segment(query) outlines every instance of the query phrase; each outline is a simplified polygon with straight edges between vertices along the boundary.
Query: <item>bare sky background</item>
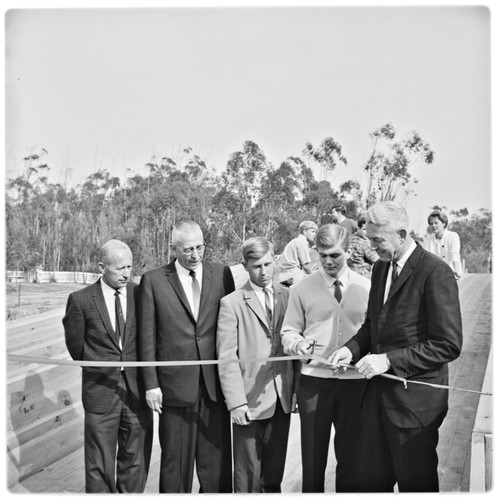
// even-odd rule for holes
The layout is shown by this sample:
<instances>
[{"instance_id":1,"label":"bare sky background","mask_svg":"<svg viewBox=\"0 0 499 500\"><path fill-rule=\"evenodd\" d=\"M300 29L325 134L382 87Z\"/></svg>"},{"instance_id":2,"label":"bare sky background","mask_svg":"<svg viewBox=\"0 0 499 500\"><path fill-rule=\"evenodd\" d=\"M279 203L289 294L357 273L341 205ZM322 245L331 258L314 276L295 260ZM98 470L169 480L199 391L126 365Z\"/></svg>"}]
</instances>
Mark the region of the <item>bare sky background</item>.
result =
<instances>
[{"instance_id":1,"label":"bare sky background","mask_svg":"<svg viewBox=\"0 0 499 500\"><path fill-rule=\"evenodd\" d=\"M335 186L348 179L358 180L365 188L365 177L361 168L373 150L369 132L390 121L401 136L416 129L435 151L434 165L414 164L417 195L406 203L415 229L424 232L426 216L434 204L447 206L449 210L491 208L491 50L490 11L476 1L463 5L410 7L402 5L342 7L335 5L320 7L232 8L226 5L205 8L129 9L16 9L6 12L6 177L22 174L24 156L48 150L49 181L75 184L100 167L118 176L147 173L144 165L155 154L175 157L180 149L189 145L220 173L232 152L239 150L245 140L255 141L276 168L286 157L300 155L307 140L316 145L329 135L341 144L349 163L327 179Z\"/></svg>"}]
</instances>

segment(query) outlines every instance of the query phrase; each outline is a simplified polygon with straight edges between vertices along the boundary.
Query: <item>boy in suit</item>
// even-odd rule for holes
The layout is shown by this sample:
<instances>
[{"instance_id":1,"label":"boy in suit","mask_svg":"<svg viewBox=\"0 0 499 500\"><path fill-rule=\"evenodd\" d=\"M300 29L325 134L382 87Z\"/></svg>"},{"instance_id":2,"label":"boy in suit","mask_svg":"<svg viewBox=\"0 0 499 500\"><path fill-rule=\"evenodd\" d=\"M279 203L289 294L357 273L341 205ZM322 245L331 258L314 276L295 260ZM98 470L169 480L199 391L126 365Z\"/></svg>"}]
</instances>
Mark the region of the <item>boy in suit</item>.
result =
<instances>
[{"instance_id":1,"label":"boy in suit","mask_svg":"<svg viewBox=\"0 0 499 500\"><path fill-rule=\"evenodd\" d=\"M220 363L219 374L226 403L231 414L233 425L234 481L235 493L252 493L281 492L281 483L284 471L291 412L294 380L292 361L241 363ZM242 248L243 265L249 276L249 281L242 287L221 300L217 331L217 352L219 361L229 360L274 357L284 355L279 334L288 299L288 289L279 285L273 286L274 257L272 244L263 238L257 237L245 241Z\"/></svg>"},{"instance_id":2,"label":"boy in suit","mask_svg":"<svg viewBox=\"0 0 499 500\"><path fill-rule=\"evenodd\" d=\"M104 367L82 367L82 400L85 413L84 447L85 451L85 489L87 493L141 493L145 488L149 467L152 446L153 418L144 398L144 391L136 368ZM135 306L137 286L130 280L132 265L132 253L126 244L117 240L110 240L101 248L99 267L103 275L96 283L69 295L66 311L63 321L66 344L73 360L98 361L137 361Z\"/></svg>"}]
</instances>

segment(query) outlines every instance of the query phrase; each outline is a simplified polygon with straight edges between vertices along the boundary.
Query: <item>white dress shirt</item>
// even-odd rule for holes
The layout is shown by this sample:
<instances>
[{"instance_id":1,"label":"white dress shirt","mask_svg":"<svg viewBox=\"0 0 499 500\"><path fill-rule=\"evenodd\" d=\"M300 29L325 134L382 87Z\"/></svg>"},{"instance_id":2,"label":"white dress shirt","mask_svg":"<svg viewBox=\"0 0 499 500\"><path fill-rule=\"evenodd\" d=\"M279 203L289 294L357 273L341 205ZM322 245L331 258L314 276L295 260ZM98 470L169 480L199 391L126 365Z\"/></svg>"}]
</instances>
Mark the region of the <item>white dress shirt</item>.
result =
<instances>
[{"instance_id":1,"label":"white dress shirt","mask_svg":"<svg viewBox=\"0 0 499 500\"><path fill-rule=\"evenodd\" d=\"M346 265L341 272L336 276L338 277L333 277L327 274L321 266L319 272L323 279L328 291L332 297L334 297L335 289L335 283L338 279L340 282L340 289L343 296L348 286L349 282L349 277L348 268Z\"/></svg>"},{"instance_id":2,"label":"white dress shirt","mask_svg":"<svg viewBox=\"0 0 499 500\"><path fill-rule=\"evenodd\" d=\"M105 283L106 282L101 278L101 285L107 310L108 310L109 315L113 329L116 331L116 315L115 298L115 294L116 290ZM125 320L126 322L127 304L127 288L126 286L119 289L119 296L122 309ZM119 347L122 349L122 342L120 336L120 343Z\"/></svg>"},{"instance_id":3,"label":"white dress shirt","mask_svg":"<svg viewBox=\"0 0 499 500\"><path fill-rule=\"evenodd\" d=\"M408 249L402 257L396 261L397 269L397 276L399 276L406 262L410 256L416 248L416 243L412 240L410 245ZM390 265L386 281L385 288L384 298L383 303L385 303L387 299L391 285L392 274L393 272L392 264L390 261Z\"/></svg>"},{"instance_id":4,"label":"white dress shirt","mask_svg":"<svg viewBox=\"0 0 499 500\"><path fill-rule=\"evenodd\" d=\"M256 295L259 301L262 306L263 311L266 313L265 297L264 289L250 281L250 284ZM264 287L270 292L272 316L274 312L274 292L271 284L270 286Z\"/></svg>"},{"instance_id":5,"label":"white dress shirt","mask_svg":"<svg viewBox=\"0 0 499 500\"><path fill-rule=\"evenodd\" d=\"M192 312L194 312L194 304L192 288L192 278L190 275L190 270L185 268L177 262L179 261L176 259L174 264L176 269L182 286ZM202 291L203 267L202 262L196 270L195 268L196 278L199 284L200 294ZM197 316L195 319L198 320Z\"/></svg>"}]
</instances>

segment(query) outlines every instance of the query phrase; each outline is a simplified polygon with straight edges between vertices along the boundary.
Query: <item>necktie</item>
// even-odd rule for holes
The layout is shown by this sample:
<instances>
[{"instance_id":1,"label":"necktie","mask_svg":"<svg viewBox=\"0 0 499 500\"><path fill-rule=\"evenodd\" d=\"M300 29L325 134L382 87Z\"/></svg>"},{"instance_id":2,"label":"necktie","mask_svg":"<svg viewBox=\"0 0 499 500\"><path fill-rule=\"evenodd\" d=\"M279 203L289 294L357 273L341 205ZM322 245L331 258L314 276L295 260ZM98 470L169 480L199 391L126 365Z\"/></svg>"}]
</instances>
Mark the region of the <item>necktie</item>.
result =
<instances>
[{"instance_id":1,"label":"necktie","mask_svg":"<svg viewBox=\"0 0 499 500\"><path fill-rule=\"evenodd\" d=\"M116 324L115 329L121 341L124 335L125 327L125 319L124 317L120 299L120 293L117 289L115 292L115 302Z\"/></svg>"},{"instance_id":2,"label":"necktie","mask_svg":"<svg viewBox=\"0 0 499 500\"><path fill-rule=\"evenodd\" d=\"M340 303L342 298L341 286L341 282L340 280L336 280L334 283L335 286L334 295L339 304Z\"/></svg>"},{"instance_id":3,"label":"necktie","mask_svg":"<svg viewBox=\"0 0 499 500\"><path fill-rule=\"evenodd\" d=\"M392 274L391 283L391 287L393 287L398 277L398 268L397 263L396 261L392 261Z\"/></svg>"},{"instance_id":4,"label":"necktie","mask_svg":"<svg viewBox=\"0 0 499 500\"><path fill-rule=\"evenodd\" d=\"M193 297L194 317L197 319L199 311L200 299L200 287L199 283L196 278L196 272L192 270L188 273L192 278L192 289Z\"/></svg>"},{"instance_id":5,"label":"necktie","mask_svg":"<svg viewBox=\"0 0 499 500\"><path fill-rule=\"evenodd\" d=\"M263 288L263 290L265 297L265 307L269 324L269 325L272 331L273 328L273 319L271 301L271 296L270 292L267 288Z\"/></svg>"}]
</instances>

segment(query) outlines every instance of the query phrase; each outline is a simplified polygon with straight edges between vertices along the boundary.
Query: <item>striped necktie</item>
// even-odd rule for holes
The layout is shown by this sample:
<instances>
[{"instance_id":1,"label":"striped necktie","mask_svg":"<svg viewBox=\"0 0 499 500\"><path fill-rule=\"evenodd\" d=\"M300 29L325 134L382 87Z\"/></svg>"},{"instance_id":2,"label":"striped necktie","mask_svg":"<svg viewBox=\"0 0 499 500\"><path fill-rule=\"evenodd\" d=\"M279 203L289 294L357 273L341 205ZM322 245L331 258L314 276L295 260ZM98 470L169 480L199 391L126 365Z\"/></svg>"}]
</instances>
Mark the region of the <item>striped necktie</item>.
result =
<instances>
[{"instance_id":1,"label":"striped necktie","mask_svg":"<svg viewBox=\"0 0 499 500\"><path fill-rule=\"evenodd\" d=\"M197 319L199 313L200 299L200 286L198 281L196 277L196 272L192 270L188 273L192 278L192 284L193 302L193 306L194 308L193 313L195 318Z\"/></svg>"},{"instance_id":2,"label":"striped necktie","mask_svg":"<svg viewBox=\"0 0 499 500\"><path fill-rule=\"evenodd\" d=\"M271 303L272 299L270 291L266 288L264 286L263 290L265 297L265 306L267 317L271 331L273 330L273 318L272 307Z\"/></svg>"},{"instance_id":3,"label":"striped necktie","mask_svg":"<svg viewBox=\"0 0 499 500\"><path fill-rule=\"evenodd\" d=\"M115 302L116 324L115 329L121 341L123 340L123 336L125 331L125 320L122 308L121 306L120 293L117 289L115 292Z\"/></svg>"}]
</instances>

